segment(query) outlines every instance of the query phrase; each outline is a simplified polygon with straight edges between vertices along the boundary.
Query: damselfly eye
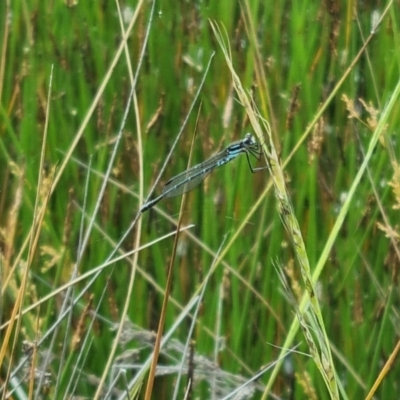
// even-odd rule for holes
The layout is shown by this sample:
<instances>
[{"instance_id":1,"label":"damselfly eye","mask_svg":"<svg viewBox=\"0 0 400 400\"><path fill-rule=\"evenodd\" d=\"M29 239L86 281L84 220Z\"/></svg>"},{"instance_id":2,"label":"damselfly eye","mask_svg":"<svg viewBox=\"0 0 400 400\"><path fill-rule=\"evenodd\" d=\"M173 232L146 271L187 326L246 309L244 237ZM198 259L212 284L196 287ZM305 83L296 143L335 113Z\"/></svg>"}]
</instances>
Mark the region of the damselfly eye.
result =
<instances>
[{"instance_id":1,"label":"damselfly eye","mask_svg":"<svg viewBox=\"0 0 400 400\"><path fill-rule=\"evenodd\" d=\"M249 133L248 132L245 136L244 142L246 146L248 146L256 144L256 140L255 140L254 136Z\"/></svg>"},{"instance_id":2,"label":"damselfly eye","mask_svg":"<svg viewBox=\"0 0 400 400\"><path fill-rule=\"evenodd\" d=\"M249 135L249 136L248 140L250 145L254 145L258 143L257 142L254 136L253 135Z\"/></svg>"}]
</instances>

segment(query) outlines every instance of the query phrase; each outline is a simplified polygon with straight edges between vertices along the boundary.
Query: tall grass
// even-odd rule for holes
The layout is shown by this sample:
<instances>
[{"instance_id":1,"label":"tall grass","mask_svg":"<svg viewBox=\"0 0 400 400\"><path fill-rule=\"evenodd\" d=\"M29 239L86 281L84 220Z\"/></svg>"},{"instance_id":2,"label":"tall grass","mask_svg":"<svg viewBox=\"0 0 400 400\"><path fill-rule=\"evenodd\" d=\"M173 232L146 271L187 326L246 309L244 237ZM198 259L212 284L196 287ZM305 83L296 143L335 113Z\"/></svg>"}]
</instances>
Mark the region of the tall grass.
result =
<instances>
[{"instance_id":1,"label":"tall grass","mask_svg":"<svg viewBox=\"0 0 400 400\"><path fill-rule=\"evenodd\" d=\"M139 2L123 3L1 2L0 112L1 336L1 392L3 399L11 392L14 398L85 396L92 398L209 398L372 398L396 398L398 388L399 284L398 212L400 201L399 177L398 102L400 60L397 3L375 6L364 3L330 1L321 3L208 2ZM158 196L167 180L187 168L190 150L192 166L250 132L258 136L268 158L256 166L269 165L271 173L250 173L244 156L217 170L197 188L187 194L181 209L181 198L165 199L140 216L139 209L147 197ZM161 345L156 368L150 369L157 339ZM178 218L182 225L173 257L173 244Z\"/></svg>"}]
</instances>

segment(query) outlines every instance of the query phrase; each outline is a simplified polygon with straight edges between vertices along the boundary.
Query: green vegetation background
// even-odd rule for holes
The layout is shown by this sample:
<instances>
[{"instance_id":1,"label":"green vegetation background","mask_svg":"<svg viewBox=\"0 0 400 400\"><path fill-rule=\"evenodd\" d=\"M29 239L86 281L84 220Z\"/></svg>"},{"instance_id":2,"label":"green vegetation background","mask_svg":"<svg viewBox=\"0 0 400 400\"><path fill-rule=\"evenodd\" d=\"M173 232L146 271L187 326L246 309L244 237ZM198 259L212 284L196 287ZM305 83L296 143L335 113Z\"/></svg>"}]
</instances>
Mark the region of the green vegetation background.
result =
<instances>
[{"instance_id":1,"label":"green vegetation background","mask_svg":"<svg viewBox=\"0 0 400 400\"><path fill-rule=\"evenodd\" d=\"M282 160L286 159L371 32L373 19L383 13L384 3L331 1L321 2L251 2L251 14L269 90L261 95L255 72L254 50L249 39L239 1L157 1L148 43L137 84L139 119L131 109L112 173L79 268L80 275L103 263L131 224L140 207L137 123L141 126L144 166L144 194L148 193L182 125L212 53L216 51L198 102L154 194L160 194L164 182L186 168L197 117L198 123L191 164L197 164L252 129L232 90L231 76L210 27L209 18L223 24L230 42L235 69L270 123ZM28 258L26 247L18 259L33 223L51 67L53 76L41 201L46 197L50 183L72 143L109 68L123 36L115 2L78 2L70 7L63 2L2 2L0 13L1 30L0 133L0 247L2 254L2 321L4 325L11 316ZM399 109L395 111L358 190L317 287L338 376L349 399L364 398L395 347L399 334L398 239L399 212L390 182L394 182L393 162L399 153ZM277 357L295 314L272 265L277 262L285 268L297 300L304 291L291 244L276 210L276 200L271 192L239 235L208 284L194 335L196 353L216 362L221 370L248 378ZM390 10L373 38L304 144L300 146L286 169L287 184L312 267L317 261L362 160L374 127L374 110L378 117L399 80L400 54L398 24L400 15L398 1ZM80 225L94 210L113 145L121 124L131 87L126 58L122 55L47 205L37 250L31 264L23 307L30 306L69 281L76 261L80 240ZM240 158L216 171L202 185L188 194L182 221L194 224L190 235L181 235L165 329L169 329L209 270L216 252L236 230L270 180L267 173L250 174L245 157ZM60 397L76 364L81 370L75 394L92 397L105 365L114 337L113 324L119 323L131 264L121 260L100 275L75 307L69 325L67 318L60 325L48 370L54 378L49 390L53 397L57 380ZM128 316L138 329L156 331L173 237L141 250ZM288 362L295 375L282 369L272 389L281 398L329 398L320 375L309 356L297 353ZM23 316L15 354L8 348L1 372L4 383L7 369L14 370L22 359L21 342L40 339L60 315L64 291ZM123 243L121 251L132 250L135 235L140 234L143 245L174 230L181 198L170 198L142 216L141 232L134 229ZM148 26L151 3L144 2L127 44L132 65L136 68ZM378 398L390 399L400 392L397 362L377 391ZM171 398L175 371L156 379L154 399ZM134 348L139 353L126 364L140 364L150 350L140 348L137 338L119 349L118 355ZM86 305L98 313L89 331L78 332L80 318ZM72 343L73 337L87 335L91 341L86 359L77 361L82 349ZM120 4L127 27L137 5L132 1ZM193 392L201 398L210 398L208 381L200 380ZM173 337L183 343L187 338L190 320L184 322ZM253 398L259 398L268 379L268 371L258 381ZM220 324L221 346L214 360L217 320ZM300 331L294 344L301 344L298 350L308 352ZM348 105L352 104L360 119L349 118ZM159 363L171 366L178 362L163 356ZM68 349L67 362L60 362L63 347ZM388 239L389 227L397 232L397 239ZM87 280L75 285L76 294L83 289ZM89 162L93 172L86 188ZM260 98L268 98L268 105L261 107ZM128 367L128 381L136 372ZM92 315L83 323L87 330ZM44 352L50 339L40 345Z\"/></svg>"}]
</instances>

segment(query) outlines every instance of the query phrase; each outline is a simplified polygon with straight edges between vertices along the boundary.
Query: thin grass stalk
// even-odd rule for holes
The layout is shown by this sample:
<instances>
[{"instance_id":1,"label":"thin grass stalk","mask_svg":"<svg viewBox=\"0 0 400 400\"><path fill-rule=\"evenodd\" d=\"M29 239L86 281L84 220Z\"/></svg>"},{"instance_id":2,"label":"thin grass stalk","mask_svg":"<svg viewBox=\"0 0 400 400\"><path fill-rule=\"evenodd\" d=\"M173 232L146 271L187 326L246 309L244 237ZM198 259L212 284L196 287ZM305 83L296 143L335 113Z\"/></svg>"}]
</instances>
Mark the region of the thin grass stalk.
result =
<instances>
[{"instance_id":1,"label":"thin grass stalk","mask_svg":"<svg viewBox=\"0 0 400 400\"><path fill-rule=\"evenodd\" d=\"M48 97L44 130L38 176L38 180L31 232L29 236L28 259L24 270L21 284L18 291L17 299L12 311L12 321L7 330L0 352L0 365L3 361L15 322L16 324L14 340L9 357L9 366L4 384L5 389L7 387L11 374L12 361L21 328L22 318L17 319L16 316L21 315L25 297L30 268L37 250L45 213L51 194L49 191L44 197L43 202L40 206L41 199L41 195L40 191L42 187L42 183L45 159L45 152L47 144L48 125L48 121L50 113L50 101L51 95L53 74L51 73L50 77ZM40 207L42 207L43 212L40 212Z\"/></svg>"},{"instance_id":2,"label":"thin grass stalk","mask_svg":"<svg viewBox=\"0 0 400 400\"><path fill-rule=\"evenodd\" d=\"M366 400L371 400L379 386L390 371L393 364L400 350L400 341L398 341L392 353L382 369L374 384L368 394L366 398Z\"/></svg>"},{"instance_id":3,"label":"thin grass stalk","mask_svg":"<svg viewBox=\"0 0 400 400\"><path fill-rule=\"evenodd\" d=\"M197 305L200 300L199 296L193 296L189 303L182 310L175 320L173 326L165 334L162 339L160 348L163 348L170 339L175 332L181 325L183 320L190 314L190 310ZM149 368L153 357L152 353L147 360L143 364L140 370L136 374L132 380L129 384L129 393L125 393L120 396L117 400L122 400L126 399L126 395L131 396L127 398L135 398L137 397L132 397L134 393L139 393L140 388L144 379L144 376L147 372Z\"/></svg>"},{"instance_id":4,"label":"thin grass stalk","mask_svg":"<svg viewBox=\"0 0 400 400\"><path fill-rule=\"evenodd\" d=\"M386 108L382 114L377 127L371 139L365 158L349 191L345 201L329 237L319 260L313 273L312 279L315 283L319 277L332 249L349 209L351 203L354 197L355 192L366 169L370 159L374 151L379 138L385 130L387 121L397 101L400 94L400 81L399 81L392 95ZM294 320L292 324L286 340L283 346L284 347L291 343L299 327L298 320ZM302 312L307 308L308 302L307 298L303 297L299 307ZM279 364L273 372L273 378L277 375L279 367ZM272 385L272 381L271 380L266 389L266 393L269 391ZM345 395L342 391L342 396L346 396Z\"/></svg>"},{"instance_id":5,"label":"thin grass stalk","mask_svg":"<svg viewBox=\"0 0 400 400\"><path fill-rule=\"evenodd\" d=\"M112 364L122 332L123 326L123 322L125 321L128 311L137 269L138 253L134 254L131 264L132 266L129 281L126 299L121 316L122 323L120 324L110 352L108 358L106 365L103 371L102 376L95 395L95 399L99 398L107 376ZM123 128L126 122L132 99L135 113L138 133L138 135L141 135L140 116L136 92L136 87L137 81L144 57L144 53L147 46L149 35L154 13L155 5L154 0L150 11L150 15L142 50L140 56L135 75L133 80L131 89L126 108L118 135L116 144L114 148L118 148L118 142L122 136ZM141 219L138 224L138 233L135 237L134 249L140 246ZM122 44L122 49L126 50L126 54L128 57L127 45L125 39ZM127 37L127 32L124 32L122 24L121 23L123 38ZM143 170L143 160L140 155L141 166L140 170ZM143 193L143 185L141 185L140 194L142 197ZM112 161L110 161L110 166L111 168ZM111 154L113 158L115 153ZM135 224L136 218L132 225ZM108 183L108 175L106 180Z\"/></svg>"},{"instance_id":6,"label":"thin grass stalk","mask_svg":"<svg viewBox=\"0 0 400 400\"><path fill-rule=\"evenodd\" d=\"M152 393L156 370L160 351L160 347L162 339L162 335L164 330L165 321L168 303L172 284L173 272L173 267L175 263L176 253L180 235L180 230L182 223L183 214L186 198L186 194L183 194L180 209L176 235L174 240L170 263L169 263L166 286L162 306L158 329L154 347L152 363L151 364L146 388L145 399L150 400ZM188 161L188 169L190 166L193 152L194 142L196 135L196 130L192 139L192 143Z\"/></svg>"},{"instance_id":7,"label":"thin grass stalk","mask_svg":"<svg viewBox=\"0 0 400 400\"><path fill-rule=\"evenodd\" d=\"M311 271L302 235L289 198L287 194L284 176L272 138L271 131L267 121L263 120L259 114L246 91L244 90L240 80L233 66L229 43L225 42L224 37L219 27L211 22L211 25L218 42L221 47L232 76L235 89L240 101L244 107L254 130L259 140L262 144L267 163L275 189L275 194L278 201L278 210L284 226L292 239L306 289L310 299L311 309L315 317L317 332L317 339L319 347L318 351L313 350L314 360L323 377L332 398L337 399L339 398L338 388L333 360L329 345L329 340L326 332L318 299L315 294L315 290L311 275ZM266 132L269 148L263 139ZM305 339L314 343L312 336ZM318 346L314 346L315 350Z\"/></svg>"}]
</instances>

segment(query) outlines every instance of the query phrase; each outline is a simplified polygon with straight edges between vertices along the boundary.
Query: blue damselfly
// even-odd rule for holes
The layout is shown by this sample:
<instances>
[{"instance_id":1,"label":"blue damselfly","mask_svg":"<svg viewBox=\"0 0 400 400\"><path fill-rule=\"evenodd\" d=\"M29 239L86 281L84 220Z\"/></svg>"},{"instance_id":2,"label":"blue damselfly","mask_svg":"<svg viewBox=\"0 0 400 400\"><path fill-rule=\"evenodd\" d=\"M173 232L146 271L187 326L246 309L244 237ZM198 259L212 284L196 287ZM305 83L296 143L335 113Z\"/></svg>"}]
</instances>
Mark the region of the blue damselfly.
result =
<instances>
[{"instance_id":1,"label":"blue damselfly","mask_svg":"<svg viewBox=\"0 0 400 400\"><path fill-rule=\"evenodd\" d=\"M151 208L162 199L165 198L178 196L191 190L200 184L214 169L227 163L237 157L241 153L245 154L252 174L267 167L253 168L250 162L249 153L259 160L261 156L261 150L258 142L253 135L247 133L244 139L233 143L222 151L212 156L207 160L177 175L169 180L165 185L160 196L151 200L144 204L140 210L142 213Z\"/></svg>"}]
</instances>

